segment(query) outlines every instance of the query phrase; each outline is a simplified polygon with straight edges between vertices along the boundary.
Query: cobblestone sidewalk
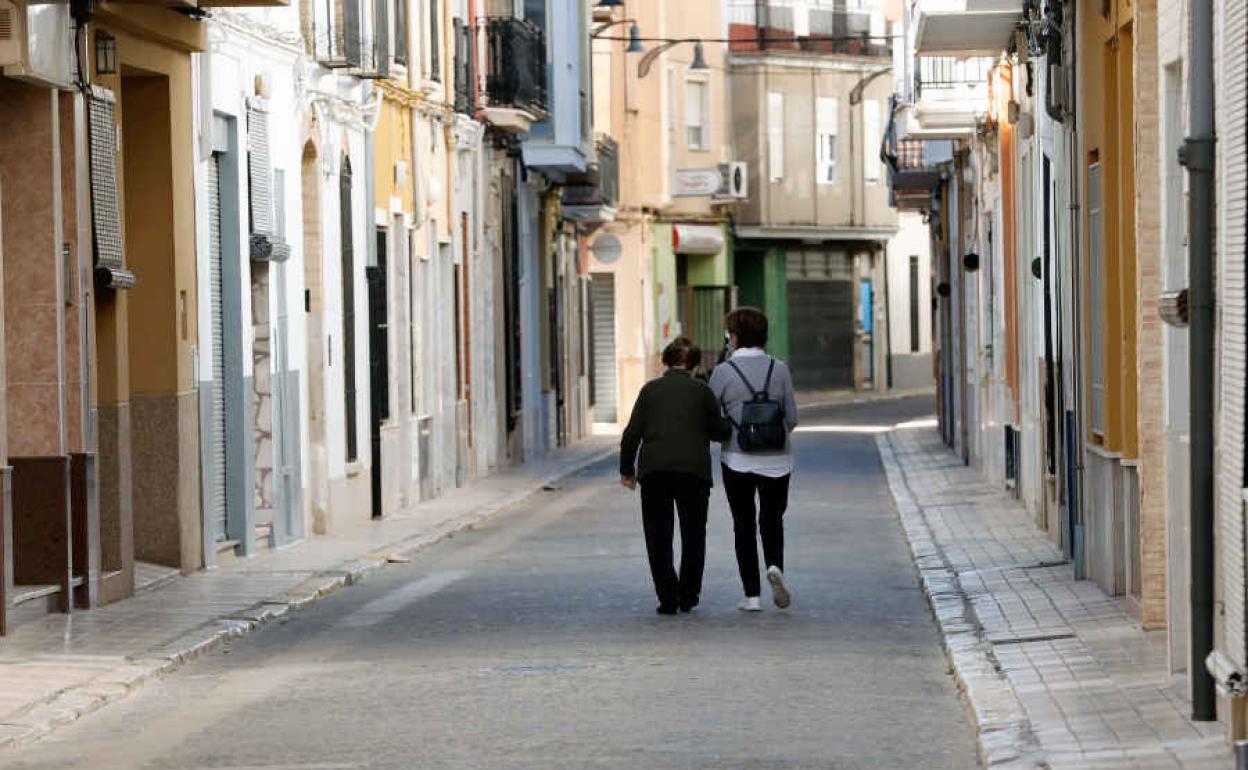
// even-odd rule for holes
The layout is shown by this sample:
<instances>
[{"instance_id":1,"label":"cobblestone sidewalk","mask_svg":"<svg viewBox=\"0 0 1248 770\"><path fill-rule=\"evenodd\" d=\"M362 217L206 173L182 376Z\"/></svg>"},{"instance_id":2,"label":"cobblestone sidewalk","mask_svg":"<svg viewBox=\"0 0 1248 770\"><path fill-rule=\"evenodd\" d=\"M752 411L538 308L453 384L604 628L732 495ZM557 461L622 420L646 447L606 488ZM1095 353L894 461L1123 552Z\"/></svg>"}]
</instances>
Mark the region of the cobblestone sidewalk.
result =
<instances>
[{"instance_id":1,"label":"cobblestone sidewalk","mask_svg":"<svg viewBox=\"0 0 1248 770\"><path fill-rule=\"evenodd\" d=\"M68 615L52 614L19 624L0 640L0 749L32 740L124 696L147 681L220 644L262 626L380 569L396 554L408 554L482 521L532 493L593 464L613 451L614 439L592 438L540 461L487 477L399 515L327 536L316 536L291 547L188 576L114 604Z\"/></svg>"},{"instance_id":2,"label":"cobblestone sidewalk","mask_svg":"<svg viewBox=\"0 0 1248 770\"><path fill-rule=\"evenodd\" d=\"M1145 632L1116 599L1106 596L1092 581L1075 581L1072 567L1013 498L982 481L943 446L935 430L899 430L877 436L882 462L924 586L941 628L952 665L976 717L982 763L993 768L1231 768L1230 750L1220 724L1189 721L1184 679L1167 674L1165 632Z\"/></svg>"}]
</instances>

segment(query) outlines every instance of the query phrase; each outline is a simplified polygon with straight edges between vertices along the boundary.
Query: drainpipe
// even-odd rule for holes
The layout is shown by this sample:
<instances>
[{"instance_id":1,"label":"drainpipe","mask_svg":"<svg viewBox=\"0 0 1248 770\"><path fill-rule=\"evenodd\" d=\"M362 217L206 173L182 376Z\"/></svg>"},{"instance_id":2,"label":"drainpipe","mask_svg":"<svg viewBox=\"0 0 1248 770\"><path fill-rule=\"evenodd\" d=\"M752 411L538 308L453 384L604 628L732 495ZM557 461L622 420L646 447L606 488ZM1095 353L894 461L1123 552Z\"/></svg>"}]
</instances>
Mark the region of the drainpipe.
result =
<instances>
[{"instance_id":1,"label":"drainpipe","mask_svg":"<svg viewBox=\"0 0 1248 770\"><path fill-rule=\"evenodd\" d=\"M1189 238L1190 439L1191 656L1192 718L1203 722L1217 719L1214 680L1206 668L1206 659L1214 649L1214 419L1214 307L1213 284L1214 179L1214 80L1212 54L1213 26L1213 0L1191 0L1190 9L1189 57L1190 65L1189 135L1180 151L1180 163L1187 168L1189 183Z\"/></svg>"}]
</instances>

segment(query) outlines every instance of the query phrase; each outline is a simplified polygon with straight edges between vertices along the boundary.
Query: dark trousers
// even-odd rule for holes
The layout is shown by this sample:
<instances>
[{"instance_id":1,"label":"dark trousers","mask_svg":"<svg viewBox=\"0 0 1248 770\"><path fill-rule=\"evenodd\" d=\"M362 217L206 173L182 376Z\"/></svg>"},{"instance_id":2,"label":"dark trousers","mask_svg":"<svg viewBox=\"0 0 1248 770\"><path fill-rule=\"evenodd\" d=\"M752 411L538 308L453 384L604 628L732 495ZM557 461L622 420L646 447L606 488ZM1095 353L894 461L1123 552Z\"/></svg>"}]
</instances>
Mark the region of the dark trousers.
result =
<instances>
[{"instance_id":1,"label":"dark trousers","mask_svg":"<svg viewBox=\"0 0 1248 770\"><path fill-rule=\"evenodd\" d=\"M650 473L640 480L644 532L652 577L660 604L668 607L683 606L687 608L697 604L702 584L706 545L706 526L710 485L698 475L684 473ZM672 550L674 530L673 506L679 514L682 547L679 578L674 567Z\"/></svg>"},{"instance_id":2,"label":"dark trousers","mask_svg":"<svg viewBox=\"0 0 1248 770\"><path fill-rule=\"evenodd\" d=\"M784 544L783 517L787 507L790 475L774 478L752 473L741 473L722 465L723 482L734 524L735 550L744 591L747 598L761 595L761 585L756 540L761 536L765 565L784 569Z\"/></svg>"}]
</instances>

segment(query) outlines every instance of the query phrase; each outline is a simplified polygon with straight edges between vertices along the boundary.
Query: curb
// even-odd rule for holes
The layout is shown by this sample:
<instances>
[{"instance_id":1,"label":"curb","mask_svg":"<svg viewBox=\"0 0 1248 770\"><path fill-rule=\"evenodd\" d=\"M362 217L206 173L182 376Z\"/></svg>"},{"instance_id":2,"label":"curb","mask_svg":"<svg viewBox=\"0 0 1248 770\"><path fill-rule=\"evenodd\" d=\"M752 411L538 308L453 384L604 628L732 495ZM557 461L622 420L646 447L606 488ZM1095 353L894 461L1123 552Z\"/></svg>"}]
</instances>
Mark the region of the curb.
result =
<instances>
[{"instance_id":1,"label":"curb","mask_svg":"<svg viewBox=\"0 0 1248 770\"><path fill-rule=\"evenodd\" d=\"M930 604L942 637L942 644L960 689L974 716L980 760L984 767L1005 770L1048 767L1025 710L1014 691L999 669L968 597L931 531L923 509L910 490L888 434L878 434L875 439L897 513L910 548L923 591Z\"/></svg>"},{"instance_id":2,"label":"curb","mask_svg":"<svg viewBox=\"0 0 1248 770\"><path fill-rule=\"evenodd\" d=\"M359 558L340 563L272 597L199 626L157 647L124 659L123 663L86 683L66 688L32 704L0 723L0 752L33 743L57 729L124 698L152 680L171 672L234 639L251 633L344 588L357 584L388 565L387 558L374 556L379 552L412 555L454 535L485 522L509 507L529 499L544 488L596 465L617 451L614 446L592 453L538 479L512 497L479 508L466 515L446 520L430 531L409 536Z\"/></svg>"}]
</instances>

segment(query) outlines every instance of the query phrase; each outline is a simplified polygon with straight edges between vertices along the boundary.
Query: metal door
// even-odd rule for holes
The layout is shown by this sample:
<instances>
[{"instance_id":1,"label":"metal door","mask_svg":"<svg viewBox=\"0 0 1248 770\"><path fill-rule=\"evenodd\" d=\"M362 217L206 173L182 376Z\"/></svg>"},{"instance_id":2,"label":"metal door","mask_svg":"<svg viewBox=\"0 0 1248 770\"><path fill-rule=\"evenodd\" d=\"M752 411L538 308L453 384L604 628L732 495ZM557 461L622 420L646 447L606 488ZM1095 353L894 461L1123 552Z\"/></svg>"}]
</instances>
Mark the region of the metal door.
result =
<instances>
[{"instance_id":1,"label":"metal door","mask_svg":"<svg viewBox=\"0 0 1248 770\"><path fill-rule=\"evenodd\" d=\"M592 353L591 386L594 400L593 407L593 420L600 423L615 423L618 419L618 383L615 326L615 290L614 275L610 273L593 273L590 279L591 346Z\"/></svg>"},{"instance_id":2,"label":"metal door","mask_svg":"<svg viewBox=\"0 0 1248 770\"><path fill-rule=\"evenodd\" d=\"M208 529L215 542L225 541L227 534L227 515L226 484L227 474L224 339L222 240L222 225L220 191L220 154L213 154L208 165L210 314L211 318L210 360L212 384L209 395L206 476L205 483L208 489L208 509L205 513L209 525Z\"/></svg>"},{"instance_id":3,"label":"metal door","mask_svg":"<svg viewBox=\"0 0 1248 770\"><path fill-rule=\"evenodd\" d=\"M790 364L795 385L799 389L851 388L854 383L854 343L855 333L853 285L851 280L790 281L788 285Z\"/></svg>"},{"instance_id":4,"label":"metal door","mask_svg":"<svg viewBox=\"0 0 1248 770\"><path fill-rule=\"evenodd\" d=\"M369 321L370 400L371 475L372 498L372 516L379 519L384 513L382 490L381 426L389 418L387 291L386 273L387 253L387 231L379 228L377 232L377 265L366 268Z\"/></svg>"}]
</instances>

